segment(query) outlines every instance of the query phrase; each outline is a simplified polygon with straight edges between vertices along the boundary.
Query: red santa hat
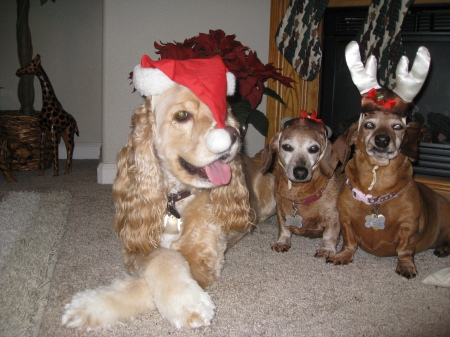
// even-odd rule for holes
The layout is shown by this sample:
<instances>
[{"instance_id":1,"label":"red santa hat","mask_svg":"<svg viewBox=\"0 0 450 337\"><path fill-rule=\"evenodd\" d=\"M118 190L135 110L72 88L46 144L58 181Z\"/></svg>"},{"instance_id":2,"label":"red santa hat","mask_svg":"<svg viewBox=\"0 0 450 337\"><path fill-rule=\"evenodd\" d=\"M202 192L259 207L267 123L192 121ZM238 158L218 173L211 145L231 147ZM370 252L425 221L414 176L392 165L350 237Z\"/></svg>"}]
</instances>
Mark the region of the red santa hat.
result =
<instances>
[{"instance_id":1,"label":"red santa hat","mask_svg":"<svg viewBox=\"0 0 450 337\"><path fill-rule=\"evenodd\" d=\"M156 61L151 60L149 56L143 55L141 63L135 66L133 74L133 83L137 91L142 95L147 96L160 95L171 87L176 83L184 86L191 90L201 101L209 107L217 124L217 128L208 134L206 142L207 147L211 152L218 153L225 151L231 146L231 139L229 134L225 129L225 122L227 111L227 106L226 95L230 96L234 94L236 81L235 77L226 67L221 57L218 55L208 59L192 59L182 60L164 59Z\"/></svg>"}]
</instances>

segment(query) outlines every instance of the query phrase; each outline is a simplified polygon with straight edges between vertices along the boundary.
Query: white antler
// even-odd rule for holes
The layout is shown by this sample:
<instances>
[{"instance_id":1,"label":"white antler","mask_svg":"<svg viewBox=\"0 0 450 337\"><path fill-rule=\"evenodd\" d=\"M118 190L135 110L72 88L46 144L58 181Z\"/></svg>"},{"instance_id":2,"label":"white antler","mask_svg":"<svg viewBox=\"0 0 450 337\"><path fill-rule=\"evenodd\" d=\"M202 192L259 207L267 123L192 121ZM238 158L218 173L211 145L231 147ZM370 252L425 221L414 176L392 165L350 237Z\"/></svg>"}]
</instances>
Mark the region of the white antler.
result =
<instances>
[{"instance_id":1,"label":"white antler","mask_svg":"<svg viewBox=\"0 0 450 337\"><path fill-rule=\"evenodd\" d=\"M377 62L376 57L372 55L368 58L365 67L361 60L360 52L358 43L356 41L352 41L346 46L345 53L346 62L351 74L352 79L361 94L366 93L373 88L379 89L382 87L378 84L377 77Z\"/></svg>"},{"instance_id":2,"label":"white antler","mask_svg":"<svg viewBox=\"0 0 450 337\"><path fill-rule=\"evenodd\" d=\"M428 73L431 59L430 54L427 48L422 46L417 51L411 71L408 72L409 59L405 56L402 56L398 64L396 72L396 87L392 90L406 102L411 102L421 89L424 83Z\"/></svg>"}]
</instances>

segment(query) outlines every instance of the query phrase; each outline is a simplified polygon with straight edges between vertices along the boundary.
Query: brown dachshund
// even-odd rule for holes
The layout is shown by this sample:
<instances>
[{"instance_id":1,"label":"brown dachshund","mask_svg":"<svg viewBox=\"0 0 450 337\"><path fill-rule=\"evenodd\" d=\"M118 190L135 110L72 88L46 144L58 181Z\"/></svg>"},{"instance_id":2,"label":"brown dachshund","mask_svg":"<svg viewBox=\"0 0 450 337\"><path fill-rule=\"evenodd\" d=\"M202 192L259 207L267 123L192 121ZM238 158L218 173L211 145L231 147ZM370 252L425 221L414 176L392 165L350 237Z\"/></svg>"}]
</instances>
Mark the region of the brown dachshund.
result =
<instances>
[{"instance_id":1,"label":"brown dachshund","mask_svg":"<svg viewBox=\"0 0 450 337\"><path fill-rule=\"evenodd\" d=\"M414 278L417 274L413 255L433 247L435 255L441 257L450 254L450 202L423 184L415 182L413 178L413 169L410 161L417 153L417 136L419 132L419 125L415 123L404 124L404 119L396 114L378 112L362 116L360 122L352 125L347 132L339 137L334 144L334 148L345 168L347 183L342 186L337 202L343 239L343 246L341 251L333 257L327 258L329 263L346 265L352 261L358 246L367 252L379 256L398 256L396 272L407 278ZM354 157L349 161L351 144L355 146Z\"/></svg>"},{"instance_id":2,"label":"brown dachshund","mask_svg":"<svg viewBox=\"0 0 450 337\"><path fill-rule=\"evenodd\" d=\"M272 245L272 249L278 252L287 252L291 246L291 234L298 234L306 237L315 238L323 237L322 247L316 251L316 257L329 257L335 254L340 229L339 224L339 217L336 207L336 201L340 184L334 174L339 158L334 154L331 142L327 139L327 130L324 125L309 118L298 118L288 121L289 125L282 131L278 133L271 139L270 144L263 150L263 171L267 171L271 165L274 154L278 154L279 168L277 168L275 193L277 204L277 213L279 225L279 234L277 242Z\"/></svg>"}]
</instances>

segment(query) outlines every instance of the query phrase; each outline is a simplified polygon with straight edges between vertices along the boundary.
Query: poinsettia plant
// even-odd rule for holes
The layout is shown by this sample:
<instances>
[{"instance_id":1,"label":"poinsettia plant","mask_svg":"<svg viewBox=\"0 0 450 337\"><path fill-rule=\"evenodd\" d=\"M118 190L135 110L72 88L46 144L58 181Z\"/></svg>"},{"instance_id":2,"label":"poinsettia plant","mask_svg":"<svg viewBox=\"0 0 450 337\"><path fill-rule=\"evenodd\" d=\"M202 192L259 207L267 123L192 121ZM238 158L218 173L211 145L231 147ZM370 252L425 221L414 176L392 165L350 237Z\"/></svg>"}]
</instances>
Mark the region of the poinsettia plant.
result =
<instances>
[{"instance_id":1,"label":"poinsettia plant","mask_svg":"<svg viewBox=\"0 0 450 337\"><path fill-rule=\"evenodd\" d=\"M181 60L195 58L209 58L217 55L221 56L228 69L235 75L237 84L235 96L229 98L229 102L234 115L242 127L251 124L263 135L267 137L268 125L268 120L264 113L256 109L262 100L263 93L285 104L281 97L274 91L264 85L268 79L273 79L290 88L293 81L291 78L282 75L271 63L267 64L263 64L257 56L256 52L245 46L240 42L235 40L236 35L226 35L223 30L210 30L209 34L201 33L197 36L184 40L184 42L162 43L153 43L161 59L176 59Z\"/></svg>"}]
</instances>

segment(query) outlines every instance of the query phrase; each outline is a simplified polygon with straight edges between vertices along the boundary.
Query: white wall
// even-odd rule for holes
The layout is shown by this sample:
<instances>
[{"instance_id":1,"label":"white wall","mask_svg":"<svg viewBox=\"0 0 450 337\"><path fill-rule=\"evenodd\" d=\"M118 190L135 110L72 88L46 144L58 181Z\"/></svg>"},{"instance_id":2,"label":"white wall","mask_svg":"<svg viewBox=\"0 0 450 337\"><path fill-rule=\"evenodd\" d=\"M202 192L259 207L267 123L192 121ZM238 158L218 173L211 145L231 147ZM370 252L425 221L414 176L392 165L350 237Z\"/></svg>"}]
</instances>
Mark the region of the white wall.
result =
<instances>
[{"instance_id":1,"label":"white wall","mask_svg":"<svg viewBox=\"0 0 450 337\"><path fill-rule=\"evenodd\" d=\"M76 149L85 148L88 153L95 153L96 144L102 144L101 161L99 172L99 182L110 183L114 177L117 153L124 144L129 133L132 113L142 102L142 98L133 91L127 76L145 53L156 60L153 43L157 41L167 42L180 41L213 29L223 29L226 34L236 34L238 40L257 52L262 62L266 63L268 59L270 16L270 0L102 0L58 0L54 3L49 1L41 8L39 0L30 0L31 8L29 17L34 49L34 54L41 54L43 65L64 108L76 118L80 131L80 137L76 139ZM0 0L0 47L0 88L0 110L19 108L16 91L18 82L15 72L19 66L17 57L15 34L16 0ZM246 150L249 155L253 155L261 150L265 139L251 127L246 138ZM35 83L36 91L35 108L39 110L41 106L40 88L37 79ZM258 109L265 112L265 99Z\"/></svg>"},{"instance_id":2,"label":"white wall","mask_svg":"<svg viewBox=\"0 0 450 337\"><path fill-rule=\"evenodd\" d=\"M39 0L30 0L29 22L33 46L33 55L40 54L43 66L64 109L75 117L80 131L80 136L75 139L76 144L74 156L79 158L85 156L79 151L85 149L90 153L86 156L98 158L102 139L101 130L101 97L102 31L102 0L79 0L75 1L65 0L49 1L42 7ZM17 96L17 88L19 80L15 73L19 66L16 37L16 0L0 0L0 88L0 110L18 110L20 106ZM41 88L38 81L35 77L35 99L34 108L39 111L42 105ZM63 158L65 150L61 154Z\"/></svg>"}]
</instances>

